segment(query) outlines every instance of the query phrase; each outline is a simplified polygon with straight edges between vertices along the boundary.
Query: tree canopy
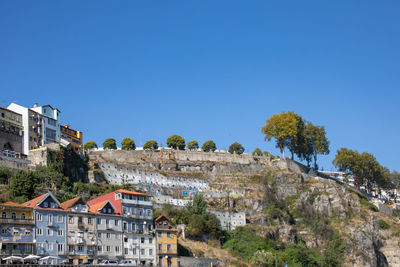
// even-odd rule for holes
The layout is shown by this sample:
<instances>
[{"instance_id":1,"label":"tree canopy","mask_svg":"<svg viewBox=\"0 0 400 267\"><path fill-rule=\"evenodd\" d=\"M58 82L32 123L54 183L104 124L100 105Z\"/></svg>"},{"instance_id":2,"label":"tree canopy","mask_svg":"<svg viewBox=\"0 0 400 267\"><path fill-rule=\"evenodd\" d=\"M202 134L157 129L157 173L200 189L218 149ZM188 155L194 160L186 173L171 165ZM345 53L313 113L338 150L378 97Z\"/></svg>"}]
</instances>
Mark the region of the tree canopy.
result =
<instances>
[{"instance_id":1,"label":"tree canopy","mask_svg":"<svg viewBox=\"0 0 400 267\"><path fill-rule=\"evenodd\" d=\"M197 150L199 147L199 145L197 141L193 140L193 141L188 142L187 147L189 150Z\"/></svg>"},{"instance_id":2,"label":"tree canopy","mask_svg":"<svg viewBox=\"0 0 400 267\"><path fill-rule=\"evenodd\" d=\"M205 142L204 142L201 149L202 149L202 151L206 152L210 152L210 151L214 152L216 149L216 145L214 141L210 140L209 140Z\"/></svg>"},{"instance_id":3,"label":"tree canopy","mask_svg":"<svg viewBox=\"0 0 400 267\"><path fill-rule=\"evenodd\" d=\"M143 147L144 150L154 150L158 149L158 143L154 140L150 140L146 141L146 142Z\"/></svg>"},{"instance_id":4,"label":"tree canopy","mask_svg":"<svg viewBox=\"0 0 400 267\"><path fill-rule=\"evenodd\" d=\"M243 146L239 143L237 142L235 142L231 144L229 148L228 152L232 154L236 154L241 155L244 151L245 150Z\"/></svg>"},{"instance_id":5,"label":"tree canopy","mask_svg":"<svg viewBox=\"0 0 400 267\"><path fill-rule=\"evenodd\" d=\"M103 149L106 149L104 150L108 149L112 150L117 149L116 143L115 139L110 138L106 139L103 143Z\"/></svg>"},{"instance_id":6,"label":"tree canopy","mask_svg":"<svg viewBox=\"0 0 400 267\"><path fill-rule=\"evenodd\" d=\"M298 119L295 113L291 112L283 112L279 114L275 114L266 121L266 125L261 128L263 133L265 134L265 140L270 141L273 137L276 141L276 147L280 149L283 159L285 156L285 149L288 145L291 140L296 138L298 134Z\"/></svg>"},{"instance_id":7,"label":"tree canopy","mask_svg":"<svg viewBox=\"0 0 400 267\"><path fill-rule=\"evenodd\" d=\"M121 143L121 149L124 150L135 150L136 148L135 141L130 138L127 137L123 139Z\"/></svg>"},{"instance_id":8,"label":"tree canopy","mask_svg":"<svg viewBox=\"0 0 400 267\"><path fill-rule=\"evenodd\" d=\"M260 148L256 148L252 153L253 156L262 156L263 154Z\"/></svg>"},{"instance_id":9,"label":"tree canopy","mask_svg":"<svg viewBox=\"0 0 400 267\"><path fill-rule=\"evenodd\" d=\"M167 140L167 147L169 147L175 149L184 150L185 148L185 139L182 137L178 135L171 135Z\"/></svg>"},{"instance_id":10,"label":"tree canopy","mask_svg":"<svg viewBox=\"0 0 400 267\"><path fill-rule=\"evenodd\" d=\"M89 141L85 143L84 146L84 150L86 151L91 149L98 148L97 144L93 141Z\"/></svg>"},{"instance_id":11,"label":"tree canopy","mask_svg":"<svg viewBox=\"0 0 400 267\"><path fill-rule=\"evenodd\" d=\"M299 150L300 155L304 155L309 165L310 156L313 156L314 160L314 168L318 170L317 163L317 154L329 154L329 146L330 142L327 138L324 126L316 126L309 122L308 122L304 130L304 138L302 138L304 143L299 146L303 148Z\"/></svg>"}]
</instances>

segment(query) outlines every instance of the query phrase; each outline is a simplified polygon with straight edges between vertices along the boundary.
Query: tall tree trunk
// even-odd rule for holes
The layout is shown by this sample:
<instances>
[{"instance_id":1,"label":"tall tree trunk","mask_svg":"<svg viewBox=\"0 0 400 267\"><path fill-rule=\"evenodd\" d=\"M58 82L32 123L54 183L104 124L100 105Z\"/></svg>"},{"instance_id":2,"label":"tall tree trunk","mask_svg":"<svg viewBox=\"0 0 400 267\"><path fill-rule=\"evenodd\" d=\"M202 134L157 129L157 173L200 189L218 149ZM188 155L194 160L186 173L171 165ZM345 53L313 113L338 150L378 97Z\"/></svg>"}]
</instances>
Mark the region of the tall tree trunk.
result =
<instances>
[{"instance_id":1,"label":"tall tree trunk","mask_svg":"<svg viewBox=\"0 0 400 267\"><path fill-rule=\"evenodd\" d=\"M285 147L283 147L282 149L281 147L282 154L282 158L285 159Z\"/></svg>"},{"instance_id":2,"label":"tall tree trunk","mask_svg":"<svg viewBox=\"0 0 400 267\"><path fill-rule=\"evenodd\" d=\"M315 153L314 158L314 169L317 170L317 156Z\"/></svg>"}]
</instances>

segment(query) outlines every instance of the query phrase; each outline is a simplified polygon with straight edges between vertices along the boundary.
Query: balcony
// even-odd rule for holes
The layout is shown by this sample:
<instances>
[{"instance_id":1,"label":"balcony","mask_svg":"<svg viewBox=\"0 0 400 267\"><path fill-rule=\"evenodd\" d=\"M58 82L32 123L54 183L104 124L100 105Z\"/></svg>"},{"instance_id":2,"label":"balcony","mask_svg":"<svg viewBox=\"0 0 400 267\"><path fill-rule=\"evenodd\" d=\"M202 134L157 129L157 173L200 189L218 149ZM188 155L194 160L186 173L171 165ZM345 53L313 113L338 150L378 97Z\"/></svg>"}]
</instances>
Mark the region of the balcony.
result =
<instances>
[{"instance_id":1,"label":"balcony","mask_svg":"<svg viewBox=\"0 0 400 267\"><path fill-rule=\"evenodd\" d=\"M4 218L0 218L0 224L8 224L25 225L34 225L34 220L28 219L18 219Z\"/></svg>"},{"instance_id":2,"label":"balcony","mask_svg":"<svg viewBox=\"0 0 400 267\"><path fill-rule=\"evenodd\" d=\"M122 204L131 204L145 206L151 206L153 205L151 201L136 200L126 199L122 199Z\"/></svg>"}]
</instances>

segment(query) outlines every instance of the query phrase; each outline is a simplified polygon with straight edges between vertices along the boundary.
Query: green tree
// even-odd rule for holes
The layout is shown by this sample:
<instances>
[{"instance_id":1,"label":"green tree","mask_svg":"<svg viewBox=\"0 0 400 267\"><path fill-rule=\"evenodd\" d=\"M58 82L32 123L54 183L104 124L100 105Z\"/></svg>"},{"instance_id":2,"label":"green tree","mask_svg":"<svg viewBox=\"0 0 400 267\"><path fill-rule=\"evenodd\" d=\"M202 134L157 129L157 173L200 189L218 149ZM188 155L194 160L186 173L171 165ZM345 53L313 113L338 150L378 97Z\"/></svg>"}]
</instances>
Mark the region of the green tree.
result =
<instances>
[{"instance_id":1,"label":"green tree","mask_svg":"<svg viewBox=\"0 0 400 267\"><path fill-rule=\"evenodd\" d=\"M1 166L0 169L0 183L3 184L8 184L9 181L13 174L13 172L9 168Z\"/></svg>"},{"instance_id":2,"label":"green tree","mask_svg":"<svg viewBox=\"0 0 400 267\"><path fill-rule=\"evenodd\" d=\"M232 154L236 154L241 155L244 151L245 150L243 146L239 143L237 142L235 142L231 144L228 151Z\"/></svg>"},{"instance_id":3,"label":"green tree","mask_svg":"<svg viewBox=\"0 0 400 267\"><path fill-rule=\"evenodd\" d=\"M314 168L317 169L317 155L320 154L329 154L329 145L330 143L326 136L326 134L324 126L316 126L314 125L310 122L308 122L305 128L304 133L305 139L304 137L303 153L308 154L308 156L311 151L314 159Z\"/></svg>"},{"instance_id":4,"label":"green tree","mask_svg":"<svg viewBox=\"0 0 400 267\"><path fill-rule=\"evenodd\" d=\"M206 212L207 204L204 198L203 194L199 193L200 194L196 194L192 201L188 202L187 206L186 207L188 211L192 214L202 215L203 214Z\"/></svg>"},{"instance_id":5,"label":"green tree","mask_svg":"<svg viewBox=\"0 0 400 267\"><path fill-rule=\"evenodd\" d=\"M291 153L291 159L294 160L294 156L295 154L300 155L301 153L304 141L304 134L303 134L305 126L305 122L301 116L295 113L292 113L292 117L293 115L296 120L297 124L297 134L290 137L289 137L287 145L289 150Z\"/></svg>"},{"instance_id":6,"label":"green tree","mask_svg":"<svg viewBox=\"0 0 400 267\"><path fill-rule=\"evenodd\" d=\"M210 151L214 152L216 149L216 145L214 141L210 140L209 140L205 142L204 142L201 149L202 149L202 151L206 152L210 152Z\"/></svg>"},{"instance_id":7,"label":"green tree","mask_svg":"<svg viewBox=\"0 0 400 267\"><path fill-rule=\"evenodd\" d=\"M381 186L384 182L384 172L383 168L372 154L365 152L364 151L361 155L358 151L345 148L342 148L338 150L336 155L333 161L334 166L338 168L339 171L341 171L353 174L359 185L365 185L371 191L374 183L376 183Z\"/></svg>"},{"instance_id":8,"label":"green tree","mask_svg":"<svg viewBox=\"0 0 400 267\"><path fill-rule=\"evenodd\" d=\"M265 140L270 141L273 137L276 141L276 147L280 149L283 158L285 158L285 148L293 138L296 138L298 134L298 121L295 113L291 112L283 112L279 114L275 114L266 121L266 125L261 128L262 131L265 135Z\"/></svg>"},{"instance_id":9,"label":"green tree","mask_svg":"<svg viewBox=\"0 0 400 267\"><path fill-rule=\"evenodd\" d=\"M198 142L193 140L193 141L188 142L187 147L189 150L196 150L200 147L199 146Z\"/></svg>"},{"instance_id":10,"label":"green tree","mask_svg":"<svg viewBox=\"0 0 400 267\"><path fill-rule=\"evenodd\" d=\"M87 151L91 149L98 148L97 144L93 141L89 141L85 143L84 146L84 150Z\"/></svg>"},{"instance_id":11,"label":"green tree","mask_svg":"<svg viewBox=\"0 0 400 267\"><path fill-rule=\"evenodd\" d=\"M252 153L253 156L262 156L263 154L260 148L256 148Z\"/></svg>"},{"instance_id":12,"label":"green tree","mask_svg":"<svg viewBox=\"0 0 400 267\"><path fill-rule=\"evenodd\" d=\"M178 135L171 135L167 140L167 147L169 147L175 149L184 150L185 148L185 139Z\"/></svg>"},{"instance_id":13,"label":"green tree","mask_svg":"<svg viewBox=\"0 0 400 267\"><path fill-rule=\"evenodd\" d=\"M38 183L37 184L37 179L33 172L27 172L19 171L11 178L11 182L9 188L8 188L12 199L15 201L21 202L25 202L34 197L35 190Z\"/></svg>"},{"instance_id":14,"label":"green tree","mask_svg":"<svg viewBox=\"0 0 400 267\"><path fill-rule=\"evenodd\" d=\"M154 140L150 140L146 141L146 142L143 147L144 150L154 150L158 149L158 143Z\"/></svg>"},{"instance_id":15,"label":"green tree","mask_svg":"<svg viewBox=\"0 0 400 267\"><path fill-rule=\"evenodd\" d=\"M103 142L103 149L106 150L106 149L113 150L117 149L116 143L115 139L109 138L107 139Z\"/></svg>"},{"instance_id":16,"label":"green tree","mask_svg":"<svg viewBox=\"0 0 400 267\"><path fill-rule=\"evenodd\" d=\"M124 150L135 150L136 148L135 141L130 138L127 137L123 139L121 143L121 149ZM114 149L116 148L112 148L110 149Z\"/></svg>"}]
</instances>

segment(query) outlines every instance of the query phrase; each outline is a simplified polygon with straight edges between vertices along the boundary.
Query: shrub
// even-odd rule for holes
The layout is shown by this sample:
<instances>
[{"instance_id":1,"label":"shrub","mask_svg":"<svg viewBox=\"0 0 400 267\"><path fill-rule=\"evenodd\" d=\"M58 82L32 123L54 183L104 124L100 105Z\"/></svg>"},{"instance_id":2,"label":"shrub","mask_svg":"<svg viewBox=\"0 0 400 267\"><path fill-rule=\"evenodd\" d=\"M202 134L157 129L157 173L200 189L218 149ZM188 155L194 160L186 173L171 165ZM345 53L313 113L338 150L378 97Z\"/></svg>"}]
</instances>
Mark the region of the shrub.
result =
<instances>
[{"instance_id":1,"label":"shrub","mask_svg":"<svg viewBox=\"0 0 400 267\"><path fill-rule=\"evenodd\" d=\"M360 201L361 205L362 205L367 208L375 212L378 212L379 211L378 207L377 207L373 204L366 199L368 198L362 197L364 198L360 198Z\"/></svg>"},{"instance_id":2,"label":"shrub","mask_svg":"<svg viewBox=\"0 0 400 267\"><path fill-rule=\"evenodd\" d=\"M262 156L263 154L260 148L256 148L252 153L253 156Z\"/></svg>"},{"instance_id":3,"label":"shrub","mask_svg":"<svg viewBox=\"0 0 400 267\"><path fill-rule=\"evenodd\" d=\"M244 151L245 150L243 146L239 143L237 142L235 142L231 144L228 151L232 154L236 154L241 155Z\"/></svg>"},{"instance_id":4,"label":"shrub","mask_svg":"<svg viewBox=\"0 0 400 267\"><path fill-rule=\"evenodd\" d=\"M97 144L93 141L88 141L88 142L84 144L84 150L86 151L91 149L98 148Z\"/></svg>"},{"instance_id":5,"label":"shrub","mask_svg":"<svg viewBox=\"0 0 400 267\"><path fill-rule=\"evenodd\" d=\"M390 226L387 222L382 219L378 222L380 228L385 230L390 228Z\"/></svg>"},{"instance_id":6,"label":"shrub","mask_svg":"<svg viewBox=\"0 0 400 267\"><path fill-rule=\"evenodd\" d=\"M154 150L158 149L158 143L154 140L150 140L146 141L146 142L143 147L144 150Z\"/></svg>"}]
</instances>

